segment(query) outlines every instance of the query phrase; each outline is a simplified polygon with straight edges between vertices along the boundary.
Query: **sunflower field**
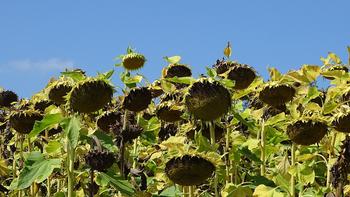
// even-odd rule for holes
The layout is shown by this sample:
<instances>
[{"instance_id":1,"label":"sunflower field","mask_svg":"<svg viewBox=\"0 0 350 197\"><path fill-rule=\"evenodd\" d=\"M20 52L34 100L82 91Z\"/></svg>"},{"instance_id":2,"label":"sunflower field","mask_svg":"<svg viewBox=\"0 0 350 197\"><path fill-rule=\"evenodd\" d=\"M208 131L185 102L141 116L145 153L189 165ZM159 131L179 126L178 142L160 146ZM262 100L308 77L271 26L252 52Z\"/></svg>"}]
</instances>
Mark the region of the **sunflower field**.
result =
<instances>
[{"instance_id":1,"label":"sunflower field","mask_svg":"<svg viewBox=\"0 0 350 197\"><path fill-rule=\"evenodd\" d=\"M348 47L349 59L344 61L332 52L320 60L320 65L302 65L299 70L291 70L283 74L275 68L269 68L269 79L265 80L250 66L231 59L231 48L228 43L221 58L213 62L214 66L206 67L206 73L196 78L192 76L191 66L182 63L180 56L164 57L167 64L161 72L161 77L153 82L147 81L138 71L147 64L145 56L129 48L126 54L120 56L115 69L89 77L82 69L64 70L58 78L52 78L45 88L28 99L18 97L16 93L5 87L0 90L0 196L21 197L37 197L41 196L56 197L107 197L111 196L154 197L285 197L337 197L350 196L350 134L350 47ZM112 79L119 77L123 85L119 87L112 84ZM320 80L329 85L320 85Z\"/></svg>"}]
</instances>

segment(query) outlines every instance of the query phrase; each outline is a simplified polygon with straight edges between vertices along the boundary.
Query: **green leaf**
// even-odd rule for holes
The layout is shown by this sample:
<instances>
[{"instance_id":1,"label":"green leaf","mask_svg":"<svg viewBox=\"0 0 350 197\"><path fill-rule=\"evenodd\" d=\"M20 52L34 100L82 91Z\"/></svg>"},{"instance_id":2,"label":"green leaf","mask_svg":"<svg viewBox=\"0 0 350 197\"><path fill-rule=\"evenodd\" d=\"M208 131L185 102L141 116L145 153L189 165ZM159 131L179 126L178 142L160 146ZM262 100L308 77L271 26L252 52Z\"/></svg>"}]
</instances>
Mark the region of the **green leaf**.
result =
<instances>
[{"instance_id":1,"label":"green leaf","mask_svg":"<svg viewBox=\"0 0 350 197\"><path fill-rule=\"evenodd\" d=\"M174 77L172 78L166 78L166 80L171 82L185 84L191 85L190 84L194 83L195 79L191 77Z\"/></svg>"},{"instance_id":2,"label":"green leaf","mask_svg":"<svg viewBox=\"0 0 350 197\"><path fill-rule=\"evenodd\" d=\"M63 119L63 117L61 113L57 113L55 114L46 114L42 120L40 121L36 121L32 130L29 134L28 136L29 138L36 137L40 132L44 131L44 130L54 126L55 125L60 123Z\"/></svg>"},{"instance_id":3,"label":"green leaf","mask_svg":"<svg viewBox=\"0 0 350 197\"><path fill-rule=\"evenodd\" d=\"M197 151L201 152L208 151L215 151L212 146L208 138L207 138L203 136L201 131L195 134L195 142L197 145L198 146Z\"/></svg>"},{"instance_id":4,"label":"green leaf","mask_svg":"<svg viewBox=\"0 0 350 197\"><path fill-rule=\"evenodd\" d=\"M30 154L25 162L25 165L21 172L17 181L15 185L11 184L12 189L17 189L19 190L27 188L35 181L36 183L40 183L46 179L52 173L55 168L60 168L61 166L61 159L46 159L42 156L40 152L32 152Z\"/></svg>"},{"instance_id":5,"label":"green leaf","mask_svg":"<svg viewBox=\"0 0 350 197\"><path fill-rule=\"evenodd\" d=\"M110 79L112 76L114 72L114 70L110 70L110 71L103 73L101 73L97 76L103 79Z\"/></svg>"},{"instance_id":6,"label":"green leaf","mask_svg":"<svg viewBox=\"0 0 350 197\"><path fill-rule=\"evenodd\" d=\"M214 78L217 76L217 71L216 73L215 69L207 67L206 66L207 74L208 76Z\"/></svg>"},{"instance_id":7,"label":"green leaf","mask_svg":"<svg viewBox=\"0 0 350 197\"><path fill-rule=\"evenodd\" d=\"M181 58L180 56L175 56L169 57L165 56L164 58L167 62L171 64L175 64L179 62L180 62Z\"/></svg>"},{"instance_id":8,"label":"green leaf","mask_svg":"<svg viewBox=\"0 0 350 197\"><path fill-rule=\"evenodd\" d=\"M8 174L9 169L8 168L6 163L5 160L1 159L0 160L0 176L2 177L6 177Z\"/></svg>"},{"instance_id":9,"label":"green leaf","mask_svg":"<svg viewBox=\"0 0 350 197\"><path fill-rule=\"evenodd\" d=\"M159 196L160 197L171 197L178 196L182 196L182 194L180 190L178 190L178 187L173 186L166 188L164 191L163 190Z\"/></svg>"},{"instance_id":10,"label":"green leaf","mask_svg":"<svg viewBox=\"0 0 350 197\"><path fill-rule=\"evenodd\" d=\"M323 106L323 112L324 114L328 114L332 112L333 110L337 108L338 104L333 101L328 101L330 102L326 102Z\"/></svg>"},{"instance_id":11,"label":"green leaf","mask_svg":"<svg viewBox=\"0 0 350 197\"><path fill-rule=\"evenodd\" d=\"M60 142L56 141L50 141L45 147L45 151L49 154L53 154L59 152L60 148L61 150L62 144Z\"/></svg>"},{"instance_id":12,"label":"green leaf","mask_svg":"<svg viewBox=\"0 0 350 197\"><path fill-rule=\"evenodd\" d=\"M278 122L285 121L286 117L285 119L285 113L283 112L281 113L280 113L270 118L266 121L265 126L274 125L278 123Z\"/></svg>"},{"instance_id":13,"label":"green leaf","mask_svg":"<svg viewBox=\"0 0 350 197\"><path fill-rule=\"evenodd\" d=\"M231 183L227 184L226 184L224 188L221 192L221 196L224 197L251 197L253 194L252 190L249 187L245 186L241 186L235 185Z\"/></svg>"},{"instance_id":14,"label":"green leaf","mask_svg":"<svg viewBox=\"0 0 350 197\"><path fill-rule=\"evenodd\" d=\"M161 87L164 92L169 93L170 93L176 90L175 84L174 86L172 83L171 83L165 80L161 80L160 83L161 81Z\"/></svg>"},{"instance_id":15,"label":"green leaf","mask_svg":"<svg viewBox=\"0 0 350 197\"><path fill-rule=\"evenodd\" d=\"M347 73L345 71L341 70L334 70L330 71L323 71L321 74L322 76L336 78L341 78L347 75Z\"/></svg>"},{"instance_id":16,"label":"green leaf","mask_svg":"<svg viewBox=\"0 0 350 197\"><path fill-rule=\"evenodd\" d=\"M297 71L291 71L287 73L286 76L287 77L288 77L297 82L302 83L309 83L311 82L306 76L301 74Z\"/></svg>"},{"instance_id":17,"label":"green leaf","mask_svg":"<svg viewBox=\"0 0 350 197\"><path fill-rule=\"evenodd\" d=\"M328 57L330 57L330 58L333 62L337 64L341 64L342 63L340 58L335 54L331 52L329 52Z\"/></svg>"},{"instance_id":18,"label":"green leaf","mask_svg":"<svg viewBox=\"0 0 350 197\"><path fill-rule=\"evenodd\" d=\"M133 187L127 180L123 180L121 177L117 177L114 175L110 175L103 172L100 173L100 174L102 178L109 182L111 185L113 187L119 191L123 194L127 195L128 196L134 196L132 195L136 192L135 191Z\"/></svg>"},{"instance_id":19,"label":"green leaf","mask_svg":"<svg viewBox=\"0 0 350 197\"><path fill-rule=\"evenodd\" d=\"M63 192L58 192L54 194L54 197L65 197L65 193Z\"/></svg>"},{"instance_id":20,"label":"green leaf","mask_svg":"<svg viewBox=\"0 0 350 197\"><path fill-rule=\"evenodd\" d=\"M64 126L64 130L67 137L69 141L72 148L74 149L77 145L79 138L81 126L81 124L78 118L74 116L71 116L67 121L68 123Z\"/></svg>"},{"instance_id":21,"label":"green leaf","mask_svg":"<svg viewBox=\"0 0 350 197\"><path fill-rule=\"evenodd\" d=\"M275 68L268 68L268 69L270 76L271 81L279 81L282 77L283 75Z\"/></svg>"},{"instance_id":22,"label":"green leaf","mask_svg":"<svg viewBox=\"0 0 350 197\"><path fill-rule=\"evenodd\" d=\"M319 66L315 65L303 65L302 69L301 70L303 74L308 80L310 82L311 82L315 81L320 74L321 70L321 68Z\"/></svg>"},{"instance_id":23,"label":"green leaf","mask_svg":"<svg viewBox=\"0 0 350 197\"><path fill-rule=\"evenodd\" d=\"M110 136L106 134L102 131L98 129L99 130L95 131L93 135L95 135L99 140L101 144L101 146L102 146L109 150L110 151L114 151L116 150L114 145L113 138Z\"/></svg>"},{"instance_id":24,"label":"green leaf","mask_svg":"<svg viewBox=\"0 0 350 197\"><path fill-rule=\"evenodd\" d=\"M253 197L283 197L287 196L282 193L276 190L276 188L266 187L268 186L263 185L259 185L259 186L255 188L253 195Z\"/></svg>"},{"instance_id":25,"label":"green leaf","mask_svg":"<svg viewBox=\"0 0 350 197\"><path fill-rule=\"evenodd\" d=\"M285 191L289 191L290 183L289 184L289 179L287 179L283 176L280 174L278 174L278 175L274 177L274 179L275 183L285 190Z\"/></svg>"},{"instance_id":26,"label":"green leaf","mask_svg":"<svg viewBox=\"0 0 350 197\"><path fill-rule=\"evenodd\" d=\"M67 77L68 77L72 79L76 82L81 81L85 79L85 77L83 73L79 71L73 71L75 70L71 71L61 72L61 75Z\"/></svg>"},{"instance_id":27,"label":"green leaf","mask_svg":"<svg viewBox=\"0 0 350 197\"><path fill-rule=\"evenodd\" d=\"M315 173L313 169L305 164L299 164L298 167L298 172L299 172L298 174L300 182L302 182L304 184L313 184L315 180Z\"/></svg>"},{"instance_id":28,"label":"green leaf","mask_svg":"<svg viewBox=\"0 0 350 197\"><path fill-rule=\"evenodd\" d=\"M233 88L235 86L235 82L233 80L227 79L223 79L219 81L226 87L229 88Z\"/></svg>"}]
</instances>

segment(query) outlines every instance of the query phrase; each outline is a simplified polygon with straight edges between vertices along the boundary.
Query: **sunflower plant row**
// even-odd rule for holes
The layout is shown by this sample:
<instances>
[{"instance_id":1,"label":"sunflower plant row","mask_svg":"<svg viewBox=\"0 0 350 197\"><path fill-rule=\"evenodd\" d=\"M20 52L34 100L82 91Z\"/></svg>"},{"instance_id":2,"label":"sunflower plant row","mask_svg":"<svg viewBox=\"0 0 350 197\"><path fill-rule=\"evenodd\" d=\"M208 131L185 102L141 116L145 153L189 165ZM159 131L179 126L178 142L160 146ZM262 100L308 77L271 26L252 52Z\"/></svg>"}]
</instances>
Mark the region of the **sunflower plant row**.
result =
<instances>
[{"instance_id":1,"label":"sunflower plant row","mask_svg":"<svg viewBox=\"0 0 350 197\"><path fill-rule=\"evenodd\" d=\"M181 63L181 56L165 57L167 64L161 72L161 77L150 83L137 72L147 64L145 56L129 48L126 54L119 56L120 62L115 65L119 68L90 77L81 69L65 70L58 78L50 80L46 87L29 99L19 98L15 92L5 89L0 89L0 195L22 197L52 196L57 197L111 196L200 197L278 197L291 196L340 197L350 195L350 183L348 177L350 170L350 85L349 62L343 62L335 53L329 53L327 57L321 59L320 65L302 65L299 70L291 70L284 74L273 68L269 68L269 80L264 80L252 66L231 60L231 47L229 43L222 57L197 78L192 76L191 66ZM125 87L115 87L111 81L117 72ZM318 86L320 80L329 82L328 86Z\"/></svg>"}]
</instances>

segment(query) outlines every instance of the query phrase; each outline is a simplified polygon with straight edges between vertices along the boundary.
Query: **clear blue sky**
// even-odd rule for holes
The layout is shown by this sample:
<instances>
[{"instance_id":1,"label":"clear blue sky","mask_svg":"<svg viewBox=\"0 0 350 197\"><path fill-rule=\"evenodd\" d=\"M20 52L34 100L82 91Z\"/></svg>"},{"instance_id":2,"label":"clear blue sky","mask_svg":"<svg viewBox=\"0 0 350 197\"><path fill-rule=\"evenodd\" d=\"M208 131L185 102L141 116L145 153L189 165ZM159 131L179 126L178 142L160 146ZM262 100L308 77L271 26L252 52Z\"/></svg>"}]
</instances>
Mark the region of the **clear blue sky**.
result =
<instances>
[{"instance_id":1,"label":"clear blue sky","mask_svg":"<svg viewBox=\"0 0 350 197\"><path fill-rule=\"evenodd\" d=\"M267 77L267 66L274 66L284 72L305 63L318 64L320 56L326 56L330 50L341 56L343 60L347 59L346 45L350 45L350 32L349 17L350 1L308 0L283 1L279 0L255 1L246 0L206 1L187 0L167 1L162 0L130 1L105 0L101 1L73 1L69 0L51 1L0 1L0 86L16 91L22 97L28 97L43 88L51 76L57 76L67 65L84 69L91 75L112 69L114 64L114 57L125 52L126 47L131 45L146 56L148 61L145 67L139 71L152 80L160 76L161 70L165 63L162 56L182 55L182 62L191 65L196 76L205 72L205 66L212 65L216 59L223 57L222 51L227 41L231 41L233 48L233 58L240 62L252 65L262 76ZM114 81L118 84L117 74Z\"/></svg>"}]
</instances>

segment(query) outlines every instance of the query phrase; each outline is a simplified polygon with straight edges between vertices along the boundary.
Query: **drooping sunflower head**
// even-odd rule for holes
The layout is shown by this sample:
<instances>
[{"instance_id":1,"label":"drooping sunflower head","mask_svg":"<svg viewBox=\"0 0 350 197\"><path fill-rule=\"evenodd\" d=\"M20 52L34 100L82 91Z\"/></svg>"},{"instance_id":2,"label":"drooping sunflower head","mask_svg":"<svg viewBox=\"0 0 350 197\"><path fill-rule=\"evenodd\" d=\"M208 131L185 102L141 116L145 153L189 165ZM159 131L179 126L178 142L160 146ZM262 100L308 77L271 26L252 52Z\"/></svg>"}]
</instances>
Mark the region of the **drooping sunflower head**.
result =
<instances>
[{"instance_id":1,"label":"drooping sunflower head","mask_svg":"<svg viewBox=\"0 0 350 197\"><path fill-rule=\"evenodd\" d=\"M227 78L231 80L235 81L235 85L233 88L238 90L242 90L248 88L251 83L253 82L256 77L255 71L249 66L245 64L234 64L229 70L229 71L227 74Z\"/></svg>"},{"instance_id":2,"label":"drooping sunflower head","mask_svg":"<svg viewBox=\"0 0 350 197\"><path fill-rule=\"evenodd\" d=\"M51 105L55 104L51 101L46 99L41 99L43 100L39 100L35 101L33 105L34 105L34 109L40 111L40 112L44 112L45 109Z\"/></svg>"},{"instance_id":3,"label":"drooping sunflower head","mask_svg":"<svg viewBox=\"0 0 350 197\"><path fill-rule=\"evenodd\" d=\"M160 81L156 81L152 83L148 88L151 93L152 97L152 98L156 98L162 95L165 92L162 89Z\"/></svg>"},{"instance_id":4,"label":"drooping sunflower head","mask_svg":"<svg viewBox=\"0 0 350 197\"><path fill-rule=\"evenodd\" d=\"M166 69L165 73L164 78L183 77L188 77L192 76L192 74L191 70L187 65L181 64L172 64Z\"/></svg>"},{"instance_id":5,"label":"drooping sunflower head","mask_svg":"<svg viewBox=\"0 0 350 197\"><path fill-rule=\"evenodd\" d=\"M167 124L161 127L159 132L158 135L160 141L163 141L167 139L171 136L175 136L178 130L177 126L175 124L171 123L169 124Z\"/></svg>"},{"instance_id":6,"label":"drooping sunflower head","mask_svg":"<svg viewBox=\"0 0 350 197\"><path fill-rule=\"evenodd\" d=\"M130 51L130 52L122 57L122 64L125 69L130 70L137 70L143 67L146 61L146 59L143 55L139 53L133 52Z\"/></svg>"},{"instance_id":7,"label":"drooping sunflower head","mask_svg":"<svg viewBox=\"0 0 350 197\"><path fill-rule=\"evenodd\" d=\"M334 114L334 118L332 122L332 125L335 129L336 130L340 132L346 133L350 133L350 109L348 106L344 105L338 109L338 110L336 114Z\"/></svg>"},{"instance_id":8,"label":"drooping sunflower head","mask_svg":"<svg viewBox=\"0 0 350 197\"><path fill-rule=\"evenodd\" d=\"M97 122L96 122L98 127L102 130L107 133L111 131L112 126L119 122L121 122L122 117L122 113L118 111L107 111L97 118Z\"/></svg>"},{"instance_id":9,"label":"drooping sunflower head","mask_svg":"<svg viewBox=\"0 0 350 197\"><path fill-rule=\"evenodd\" d=\"M213 67L216 71L218 75L222 74L226 72L232 68L233 67L237 65L239 65L239 63L230 61L227 61L223 59L221 60L217 60L215 65L213 65Z\"/></svg>"},{"instance_id":10,"label":"drooping sunflower head","mask_svg":"<svg viewBox=\"0 0 350 197\"><path fill-rule=\"evenodd\" d=\"M175 183L180 185L185 186L197 185L203 183L207 179L212 176L212 175L215 170L215 165L209 161L199 156L185 155L179 157L175 157L171 159L166 163L165 172L168 178Z\"/></svg>"},{"instance_id":11,"label":"drooping sunflower head","mask_svg":"<svg viewBox=\"0 0 350 197\"><path fill-rule=\"evenodd\" d=\"M101 109L105 106L112 100L113 92L113 87L109 83L104 80L100 79L86 79L86 80L79 82L71 91L68 96L69 102L69 106L74 112L85 113L89 113L97 111Z\"/></svg>"},{"instance_id":12,"label":"drooping sunflower head","mask_svg":"<svg viewBox=\"0 0 350 197\"><path fill-rule=\"evenodd\" d=\"M157 111L156 113L158 118L166 122L174 122L178 121L183 120L181 116L183 115L183 107L177 103L172 101L161 102L157 107Z\"/></svg>"},{"instance_id":13,"label":"drooping sunflower head","mask_svg":"<svg viewBox=\"0 0 350 197\"><path fill-rule=\"evenodd\" d=\"M199 119L205 121L211 121L216 119L227 113L231 106L231 96L228 90L218 82L210 82L206 80L200 80L192 84L188 92L185 97L185 104L188 110L194 117L194 118Z\"/></svg>"},{"instance_id":14,"label":"drooping sunflower head","mask_svg":"<svg viewBox=\"0 0 350 197\"><path fill-rule=\"evenodd\" d=\"M115 161L115 157L113 153L107 151L93 150L92 150L85 156L85 160L87 164L92 170L96 170L100 172L104 172L109 168L112 166Z\"/></svg>"},{"instance_id":15,"label":"drooping sunflower head","mask_svg":"<svg viewBox=\"0 0 350 197\"><path fill-rule=\"evenodd\" d=\"M271 106L280 106L292 100L296 93L296 91L291 85L287 84L267 83L260 92L259 95L259 99L265 103Z\"/></svg>"},{"instance_id":16,"label":"drooping sunflower head","mask_svg":"<svg viewBox=\"0 0 350 197\"><path fill-rule=\"evenodd\" d=\"M72 87L73 84L71 82L62 80L58 80L49 85L48 96L49 100L53 102L57 105L61 105L66 103L67 100L66 99L67 94L71 91Z\"/></svg>"},{"instance_id":17,"label":"drooping sunflower head","mask_svg":"<svg viewBox=\"0 0 350 197\"><path fill-rule=\"evenodd\" d=\"M18 101L18 97L16 93L12 91L8 90L4 91L1 91L0 94L0 107L9 107L11 106L13 102L17 102Z\"/></svg>"},{"instance_id":18,"label":"drooping sunflower head","mask_svg":"<svg viewBox=\"0 0 350 197\"><path fill-rule=\"evenodd\" d=\"M123 103L123 107L128 110L135 112L138 112L146 109L151 102L152 100L152 96L151 92L148 88L144 87L140 88L135 88L130 91L125 97Z\"/></svg>"},{"instance_id":19,"label":"drooping sunflower head","mask_svg":"<svg viewBox=\"0 0 350 197\"><path fill-rule=\"evenodd\" d=\"M10 126L14 129L19 133L24 134L28 134L33 128L35 121L39 121L44 117L37 111L30 110L26 110L24 111L15 111L10 114L9 119Z\"/></svg>"},{"instance_id":20,"label":"drooping sunflower head","mask_svg":"<svg viewBox=\"0 0 350 197\"><path fill-rule=\"evenodd\" d=\"M287 134L292 141L297 144L302 145L309 145L320 142L325 135L327 134L328 130L327 124L322 121L315 119L300 119L291 124L287 126Z\"/></svg>"}]
</instances>

